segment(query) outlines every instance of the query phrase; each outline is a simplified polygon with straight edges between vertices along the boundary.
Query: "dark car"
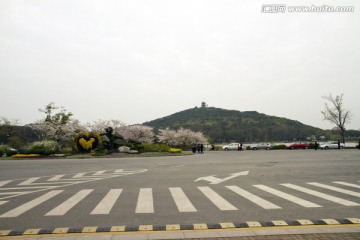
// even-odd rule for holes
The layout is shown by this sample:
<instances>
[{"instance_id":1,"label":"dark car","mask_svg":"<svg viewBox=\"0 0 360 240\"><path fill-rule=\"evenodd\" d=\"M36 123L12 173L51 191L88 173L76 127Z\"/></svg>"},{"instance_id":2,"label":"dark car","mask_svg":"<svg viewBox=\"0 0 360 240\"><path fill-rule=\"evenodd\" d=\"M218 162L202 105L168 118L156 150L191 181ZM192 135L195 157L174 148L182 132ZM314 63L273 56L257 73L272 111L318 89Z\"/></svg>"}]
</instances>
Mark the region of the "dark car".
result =
<instances>
[{"instance_id":1,"label":"dark car","mask_svg":"<svg viewBox=\"0 0 360 240\"><path fill-rule=\"evenodd\" d=\"M291 150L296 149L307 149L309 148L309 144L308 143L296 142L297 143L293 143L287 147L287 148Z\"/></svg>"}]
</instances>

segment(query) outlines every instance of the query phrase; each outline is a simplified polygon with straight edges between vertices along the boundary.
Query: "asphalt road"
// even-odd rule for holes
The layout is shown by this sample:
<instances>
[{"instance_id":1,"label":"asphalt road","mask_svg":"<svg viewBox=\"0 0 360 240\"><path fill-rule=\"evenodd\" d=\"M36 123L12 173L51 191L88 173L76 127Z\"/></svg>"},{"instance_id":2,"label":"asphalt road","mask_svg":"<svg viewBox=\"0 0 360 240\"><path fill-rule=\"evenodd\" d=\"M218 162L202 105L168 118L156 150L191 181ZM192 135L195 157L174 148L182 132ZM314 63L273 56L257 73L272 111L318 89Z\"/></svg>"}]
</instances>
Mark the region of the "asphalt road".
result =
<instances>
[{"instance_id":1,"label":"asphalt road","mask_svg":"<svg viewBox=\"0 0 360 240\"><path fill-rule=\"evenodd\" d=\"M184 156L145 158L21 160L0 160L0 230L13 229L73 227L96 226L115 226L124 225L128 226L168 224L218 223L304 219L330 219L357 218L360 214L360 150L330 150L326 151L302 150L264 151L225 152L207 152L200 154Z\"/></svg>"}]
</instances>

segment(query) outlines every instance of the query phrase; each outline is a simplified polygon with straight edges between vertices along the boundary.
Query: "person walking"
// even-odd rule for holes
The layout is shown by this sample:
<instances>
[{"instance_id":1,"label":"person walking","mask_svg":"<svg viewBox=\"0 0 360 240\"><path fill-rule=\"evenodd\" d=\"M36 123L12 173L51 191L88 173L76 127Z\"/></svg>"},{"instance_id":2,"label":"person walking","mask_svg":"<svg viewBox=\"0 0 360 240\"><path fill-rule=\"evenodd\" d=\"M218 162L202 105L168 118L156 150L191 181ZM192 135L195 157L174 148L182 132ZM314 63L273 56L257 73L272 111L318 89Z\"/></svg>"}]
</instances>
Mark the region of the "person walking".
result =
<instances>
[{"instance_id":1,"label":"person walking","mask_svg":"<svg viewBox=\"0 0 360 240\"><path fill-rule=\"evenodd\" d=\"M202 144L200 144L200 151L202 155L204 150L204 145Z\"/></svg>"},{"instance_id":2,"label":"person walking","mask_svg":"<svg viewBox=\"0 0 360 240\"><path fill-rule=\"evenodd\" d=\"M315 150L319 149L318 148L318 144L316 140L314 146Z\"/></svg>"},{"instance_id":3,"label":"person walking","mask_svg":"<svg viewBox=\"0 0 360 240\"><path fill-rule=\"evenodd\" d=\"M340 150L340 140L338 140L338 150Z\"/></svg>"},{"instance_id":4,"label":"person walking","mask_svg":"<svg viewBox=\"0 0 360 240\"><path fill-rule=\"evenodd\" d=\"M201 148L199 143L198 145L197 143L197 151L199 154L201 149L199 148Z\"/></svg>"}]
</instances>

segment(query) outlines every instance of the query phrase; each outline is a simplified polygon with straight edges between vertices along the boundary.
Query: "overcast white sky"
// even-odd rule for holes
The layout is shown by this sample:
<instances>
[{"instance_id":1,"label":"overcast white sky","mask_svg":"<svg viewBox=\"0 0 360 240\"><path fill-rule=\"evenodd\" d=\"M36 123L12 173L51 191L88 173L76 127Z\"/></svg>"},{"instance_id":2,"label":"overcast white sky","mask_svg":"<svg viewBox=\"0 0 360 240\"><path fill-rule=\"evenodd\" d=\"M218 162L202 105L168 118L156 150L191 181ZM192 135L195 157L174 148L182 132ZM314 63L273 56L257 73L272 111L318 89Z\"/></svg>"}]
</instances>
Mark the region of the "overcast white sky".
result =
<instances>
[{"instance_id":1,"label":"overcast white sky","mask_svg":"<svg viewBox=\"0 0 360 240\"><path fill-rule=\"evenodd\" d=\"M316 0L312 1L204 0L98 0L0 0L0 116L12 119L19 119L21 124L26 124L45 117L38 110L51 102L64 107L83 123L101 119L105 120L116 119L128 124L142 123L198 106L204 101L211 107L243 111L253 111L300 121L305 124L326 129L333 128L332 124L325 122L321 114L325 101L320 97L331 93L335 95L344 94L345 107L353 112L353 118L347 129L360 129L360 1ZM354 6L356 11L349 13L289 13L262 13L262 5L271 3L304 6Z\"/></svg>"}]
</instances>

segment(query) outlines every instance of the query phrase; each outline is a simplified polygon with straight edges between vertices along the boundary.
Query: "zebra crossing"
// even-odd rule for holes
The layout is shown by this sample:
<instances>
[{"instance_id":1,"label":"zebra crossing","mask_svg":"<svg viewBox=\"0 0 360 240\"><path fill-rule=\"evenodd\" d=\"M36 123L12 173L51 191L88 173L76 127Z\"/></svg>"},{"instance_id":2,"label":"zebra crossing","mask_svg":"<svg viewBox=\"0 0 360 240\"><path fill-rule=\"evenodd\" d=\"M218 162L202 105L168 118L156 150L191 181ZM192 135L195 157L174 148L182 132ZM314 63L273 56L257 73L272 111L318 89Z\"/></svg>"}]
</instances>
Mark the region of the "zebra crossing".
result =
<instances>
[{"instance_id":1,"label":"zebra crossing","mask_svg":"<svg viewBox=\"0 0 360 240\"><path fill-rule=\"evenodd\" d=\"M72 185L111 178L141 173L148 171L145 169L129 170L123 169L118 169L114 170L103 170L91 172L85 172L73 174L65 174L52 176L36 177L25 179L10 180L0 181L0 206L2 202L1 200L7 199L19 196L26 194L58 188L64 187Z\"/></svg>"},{"instance_id":2,"label":"zebra crossing","mask_svg":"<svg viewBox=\"0 0 360 240\"><path fill-rule=\"evenodd\" d=\"M223 211L237 211L241 210L239 202L245 199L248 204L252 204L265 210L277 210L287 208L281 205L283 200L304 208L322 208L329 204L337 204L347 207L355 207L360 206L359 201L360 193L356 191L360 186L358 183L344 182L335 181L329 184L313 182L299 184L284 183L274 186L269 186L260 184L245 186L237 186L213 187L203 186L195 187L195 193L201 196L201 201L208 201L216 210ZM0 218L14 218L38 208L43 204L57 198L66 192L61 189L56 190L50 188L47 192L10 210L5 207L12 201L0 201ZM166 197L160 201L171 201L176 208L175 211L182 213L196 213L200 210L198 206L202 204L198 198L191 198L193 195L188 188L184 189L180 187L170 187L165 190ZM84 214L95 215L103 215L110 214L114 211L116 207L125 208L130 208L119 204L127 201L120 201L122 197L129 189L116 188L105 191L98 202L88 209ZM60 203L49 211L41 213L46 217L64 216L74 209L93 194L95 189L81 189ZM163 209L155 209L155 201L160 200L156 195L157 191L152 188L138 188L137 198L133 202L137 204L132 211L136 214L155 214ZM56 179L61 179L59 175Z\"/></svg>"}]
</instances>

